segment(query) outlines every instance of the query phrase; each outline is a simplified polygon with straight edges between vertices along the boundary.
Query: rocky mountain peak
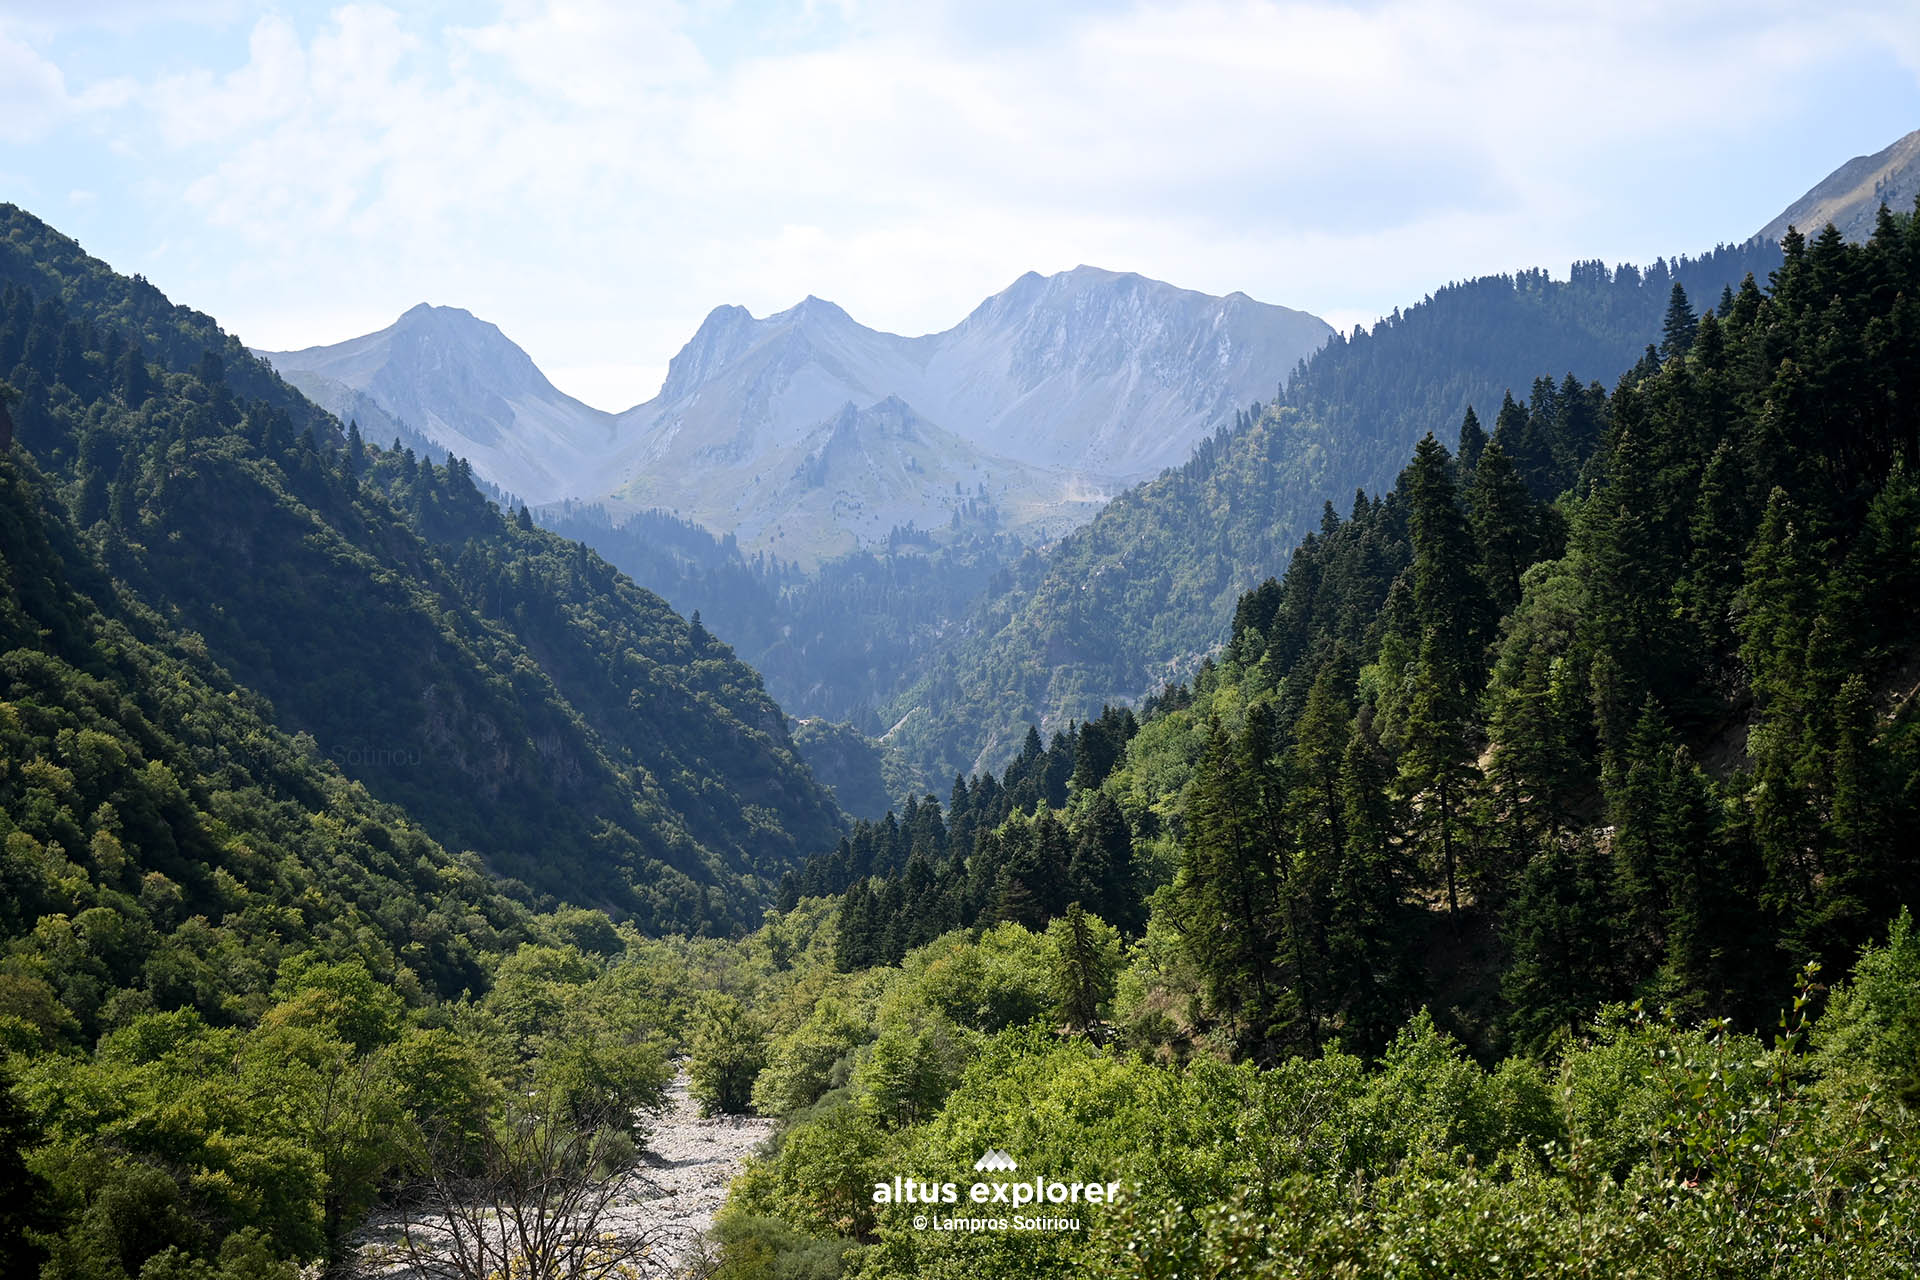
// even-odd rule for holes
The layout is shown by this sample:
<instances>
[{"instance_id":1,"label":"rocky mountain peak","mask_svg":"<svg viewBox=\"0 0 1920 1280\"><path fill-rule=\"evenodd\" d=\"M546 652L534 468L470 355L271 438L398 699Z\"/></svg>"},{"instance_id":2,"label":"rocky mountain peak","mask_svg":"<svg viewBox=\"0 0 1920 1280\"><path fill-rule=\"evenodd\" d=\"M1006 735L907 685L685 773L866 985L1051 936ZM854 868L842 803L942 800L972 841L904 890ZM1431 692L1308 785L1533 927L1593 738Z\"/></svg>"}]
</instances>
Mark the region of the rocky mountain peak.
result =
<instances>
[{"instance_id":1,"label":"rocky mountain peak","mask_svg":"<svg viewBox=\"0 0 1920 1280\"><path fill-rule=\"evenodd\" d=\"M688 342L670 361L667 375L658 398L663 401L678 398L705 382L741 354L751 343L757 323L745 307L723 303L711 311Z\"/></svg>"},{"instance_id":2,"label":"rocky mountain peak","mask_svg":"<svg viewBox=\"0 0 1920 1280\"><path fill-rule=\"evenodd\" d=\"M1779 240L1791 225L1810 239L1831 221L1849 241L1862 242L1870 237L1880 205L1885 204L1894 212L1911 212L1920 189L1920 130L1914 130L1875 154L1854 157L1823 179L1757 233L1759 238Z\"/></svg>"}]
</instances>

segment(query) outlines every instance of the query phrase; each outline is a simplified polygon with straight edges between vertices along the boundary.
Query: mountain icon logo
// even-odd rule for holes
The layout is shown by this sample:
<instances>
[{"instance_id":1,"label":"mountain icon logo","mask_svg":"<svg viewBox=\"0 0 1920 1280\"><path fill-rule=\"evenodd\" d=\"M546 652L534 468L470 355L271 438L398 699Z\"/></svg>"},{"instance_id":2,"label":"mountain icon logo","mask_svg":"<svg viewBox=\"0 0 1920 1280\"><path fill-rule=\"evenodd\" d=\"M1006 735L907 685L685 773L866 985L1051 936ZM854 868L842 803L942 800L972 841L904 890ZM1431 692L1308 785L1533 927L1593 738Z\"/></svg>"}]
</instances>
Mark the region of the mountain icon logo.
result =
<instances>
[{"instance_id":1,"label":"mountain icon logo","mask_svg":"<svg viewBox=\"0 0 1920 1280\"><path fill-rule=\"evenodd\" d=\"M975 1171L985 1171L1008 1172L1017 1171L1018 1166L1014 1159L1004 1150L994 1148L986 1151L974 1164Z\"/></svg>"}]
</instances>

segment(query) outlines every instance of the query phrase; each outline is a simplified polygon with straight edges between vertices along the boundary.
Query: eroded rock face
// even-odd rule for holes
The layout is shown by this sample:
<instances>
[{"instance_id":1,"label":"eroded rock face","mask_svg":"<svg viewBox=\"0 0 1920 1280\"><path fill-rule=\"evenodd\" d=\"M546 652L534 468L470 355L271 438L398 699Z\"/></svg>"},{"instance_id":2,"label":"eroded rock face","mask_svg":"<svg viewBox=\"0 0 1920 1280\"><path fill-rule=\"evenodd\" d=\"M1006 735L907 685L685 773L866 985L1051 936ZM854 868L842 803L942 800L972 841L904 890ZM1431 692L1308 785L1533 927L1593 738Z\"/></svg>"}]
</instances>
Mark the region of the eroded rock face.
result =
<instances>
[{"instance_id":1,"label":"eroded rock face","mask_svg":"<svg viewBox=\"0 0 1920 1280\"><path fill-rule=\"evenodd\" d=\"M832 304L815 298L759 320L735 307L718 308L674 362L660 396L621 415L623 435L649 440L647 456L668 457L693 439L710 449L724 436L768 448L790 444L849 402L864 408L893 397L977 450L1028 465L1136 478L1183 461L1201 437L1252 399L1268 397L1297 361L1332 335L1318 317L1233 294L1223 299L1131 274L1084 266L1049 277L1030 273L978 306L960 325L911 339L869 329Z\"/></svg>"}]
</instances>

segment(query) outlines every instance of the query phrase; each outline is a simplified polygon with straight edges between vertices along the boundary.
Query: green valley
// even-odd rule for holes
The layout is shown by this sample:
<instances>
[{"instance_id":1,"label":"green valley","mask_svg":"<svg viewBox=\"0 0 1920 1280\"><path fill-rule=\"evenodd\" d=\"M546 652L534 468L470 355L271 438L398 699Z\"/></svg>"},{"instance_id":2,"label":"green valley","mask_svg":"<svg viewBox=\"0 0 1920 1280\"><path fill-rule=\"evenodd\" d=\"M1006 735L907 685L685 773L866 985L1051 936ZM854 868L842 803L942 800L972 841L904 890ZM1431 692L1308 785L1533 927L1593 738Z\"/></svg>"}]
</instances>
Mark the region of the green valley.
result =
<instances>
[{"instance_id":1,"label":"green valley","mask_svg":"<svg viewBox=\"0 0 1920 1280\"><path fill-rule=\"evenodd\" d=\"M1920 132L1844 164L1755 237L1698 256L1485 274L1500 265L1700 236L1850 128L1875 131L1918 98L1881 0L1806 24L1765 11L1647 31L1597 13L1168 2L1007 16L1000 8L504 6L357 6L239 20L109 4L0 20L0 175L122 271L16 203L0 204L0 1276L60 1280L1271 1280L1331 1276L1894 1278L1920 1264ZM1068 262L1120 245L1204 290ZM1771 78L1764 107L1725 107L1732 64ZM521 347L442 292L465 290L535 336ZM1015 280L946 330L930 326L984 279ZM659 393L618 414L582 400L660 379ZM898 333L810 294L820 275Z\"/></svg>"}]
</instances>

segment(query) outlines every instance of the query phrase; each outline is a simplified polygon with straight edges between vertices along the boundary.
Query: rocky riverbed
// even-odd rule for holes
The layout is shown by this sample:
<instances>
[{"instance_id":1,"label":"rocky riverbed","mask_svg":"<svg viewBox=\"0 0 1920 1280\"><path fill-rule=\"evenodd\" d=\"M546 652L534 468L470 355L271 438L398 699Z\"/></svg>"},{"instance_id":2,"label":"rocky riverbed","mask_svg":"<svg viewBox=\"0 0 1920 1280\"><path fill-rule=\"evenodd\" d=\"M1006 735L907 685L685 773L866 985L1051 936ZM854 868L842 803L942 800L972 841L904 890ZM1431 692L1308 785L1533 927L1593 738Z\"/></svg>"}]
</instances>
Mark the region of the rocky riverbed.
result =
<instances>
[{"instance_id":1,"label":"rocky riverbed","mask_svg":"<svg viewBox=\"0 0 1920 1280\"><path fill-rule=\"evenodd\" d=\"M683 1070L671 1084L665 1109L648 1120L649 1136L637 1164L627 1171L598 1228L623 1238L651 1240L649 1277L697 1277L705 1273L708 1253L706 1234L725 1199L728 1185L751 1153L773 1131L773 1120L744 1116L702 1117L689 1095L687 1078ZM402 1218L397 1214L381 1214L368 1221L354 1244L363 1275L402 1280L414 1271L400 1257Z\"/></svg>"},{"instance_id":2,"label":"rocky riverbed","mask_svg":"<svg viewBox=\"0 0 1920 1280\"><path fill-rule=\"evenodd\" d=\"M688 1093L688 1081L683 1071L671 1086L668 1107L655 1121L639 1166L629 1175L630 1185L619 1211L620 1230L637 1229L659 1233L677 1272L696 1257L705 1234L725 1200L727 1187L754 1149L772 1133L774 1121L760 1117L724 1116L703 1119Z\"/></svg>"}]
</instances>

